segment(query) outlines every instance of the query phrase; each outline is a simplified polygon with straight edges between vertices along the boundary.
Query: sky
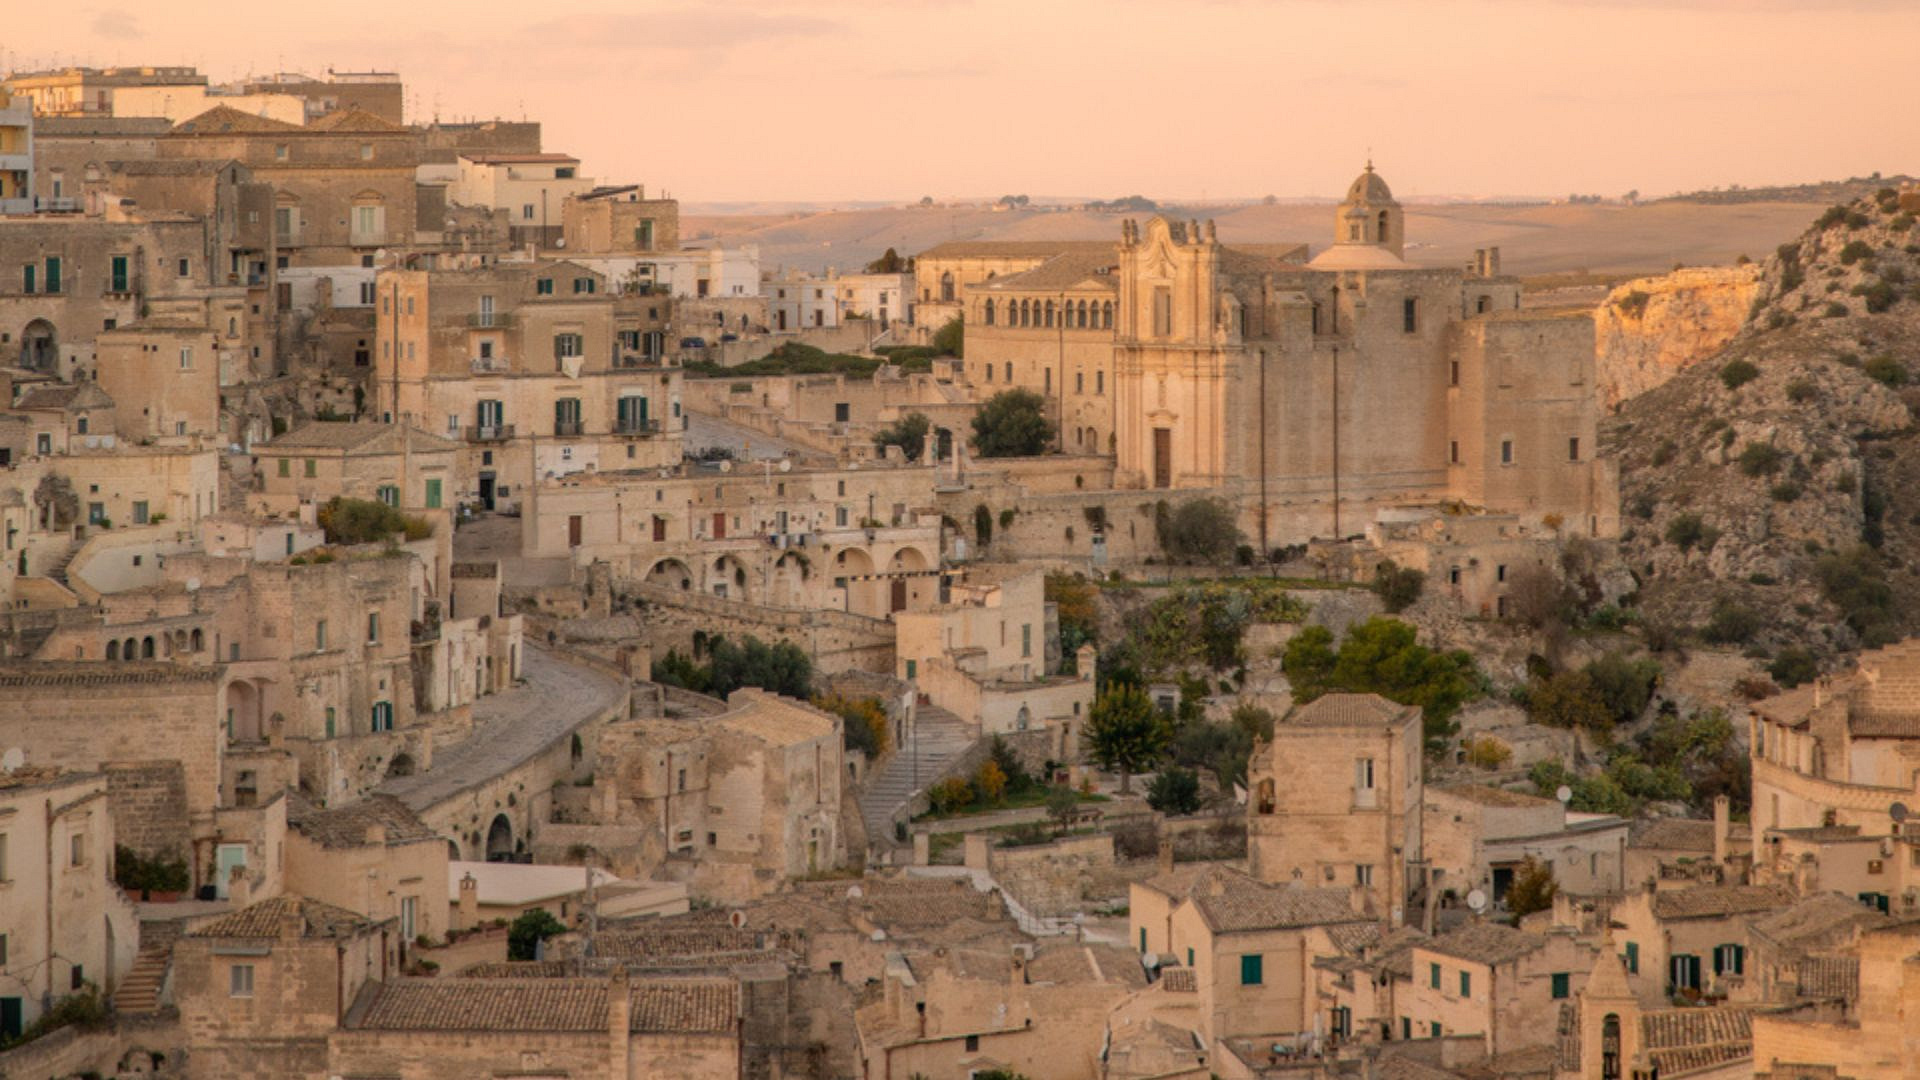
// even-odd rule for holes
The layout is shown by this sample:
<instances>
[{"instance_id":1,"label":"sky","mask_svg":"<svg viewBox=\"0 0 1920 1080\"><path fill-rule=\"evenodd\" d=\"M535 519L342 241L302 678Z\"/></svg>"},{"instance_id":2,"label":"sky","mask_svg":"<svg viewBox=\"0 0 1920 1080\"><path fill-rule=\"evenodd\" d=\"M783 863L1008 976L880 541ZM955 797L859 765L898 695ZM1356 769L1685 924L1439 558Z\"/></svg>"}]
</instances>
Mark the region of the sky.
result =
<instances>
[{"instance_id":1,"label":"sky","mask_svg":"<svg viewBox=\"0 0 1920 1080\"><path fill-rule=\"evenodd\" d=\"M582 157L582 173L604 182L641 182L690 202L958 199L1020 192L1035 197L1255 198L1340 195L1369 153L1400 197L1660 193L1920 171L1920 125L1909 120L1920 82L1901 55L1920 39L1918 0L640 0L542 5L521 0L361 0L237 7L228 0L80 3L14 5L0 25L0 69L75 63L195 64L217 81L278 70L397 70L406 81L409 119L528 118L543 122L546 147Z\"/></svg>"}]
</instances>

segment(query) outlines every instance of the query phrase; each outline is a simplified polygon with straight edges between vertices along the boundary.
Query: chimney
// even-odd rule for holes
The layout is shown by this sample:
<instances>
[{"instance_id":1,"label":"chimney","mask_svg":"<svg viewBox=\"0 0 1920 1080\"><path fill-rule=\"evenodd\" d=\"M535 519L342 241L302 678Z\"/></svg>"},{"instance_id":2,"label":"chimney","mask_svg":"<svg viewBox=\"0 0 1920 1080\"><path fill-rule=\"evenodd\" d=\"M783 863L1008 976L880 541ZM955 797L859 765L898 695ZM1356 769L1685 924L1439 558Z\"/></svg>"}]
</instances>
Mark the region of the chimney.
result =
<instances>
[{"instance_id":1,"label":"chimney","mask_svg":"<svg viewBox=\"0 0 1920 1080\"><path fill-rule=\"evenodd\" d=\"M1499 276L1501 271L1500 264L1500 249L1497 245L1487 248L1487 276Z\"/></svg>"},{"instance_id":2,"label":"chimney","mask_svg":"<svg viewBox=\"0 0 1920 1080\"><path fill-rule=\"evenodd\" d=\"M1164 835L1159 839L1158 850L1159 873L1171 873L1175 866L1175 856L1173 837Z\"/></svg>"},{"instance_id":3,"label":"chimney","mask_svg":"<svg viewBox=\"0 0 1920 1080\"><path fill-rule=\"evenodd\" d=\"M477 889L477 881L470 871L463 876L459 883L458 920L461 929L471 929L479 924Z\"/></svg>"},{"instance_id":4,"label":"chimney","mask_svg":"<svg viewBox=\"0 0 1920 1080\"><path fill-rule=\"evenodd\" d=\"M1730 825L1730 799L1725 794L1715 797L1713 811L1713 858L1715 863L1725 866L1728 857Z\"/></svg>"}]
</instances>

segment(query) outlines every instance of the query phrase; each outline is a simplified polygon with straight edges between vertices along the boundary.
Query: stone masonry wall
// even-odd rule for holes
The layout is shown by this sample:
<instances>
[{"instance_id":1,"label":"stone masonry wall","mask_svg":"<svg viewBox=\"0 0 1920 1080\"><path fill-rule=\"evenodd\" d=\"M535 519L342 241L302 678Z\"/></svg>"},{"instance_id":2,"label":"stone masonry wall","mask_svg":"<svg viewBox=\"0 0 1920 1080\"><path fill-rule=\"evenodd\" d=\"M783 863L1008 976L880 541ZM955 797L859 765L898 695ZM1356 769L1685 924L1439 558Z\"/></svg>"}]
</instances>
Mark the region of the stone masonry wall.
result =
<instances>
[{"instance_id":1,"label":"stone masonry wall","mask_svg":"<svg viewBox=\"0 0 1920 1080\"><path fill-rule=\"evenodd\" d=\"M110 765L105 769L110 811L114 822L117 842L147 857L162 856L189 858L189 809L184 772L179 762L160 761L135 764Z\"/></svg>"}]
</instances>

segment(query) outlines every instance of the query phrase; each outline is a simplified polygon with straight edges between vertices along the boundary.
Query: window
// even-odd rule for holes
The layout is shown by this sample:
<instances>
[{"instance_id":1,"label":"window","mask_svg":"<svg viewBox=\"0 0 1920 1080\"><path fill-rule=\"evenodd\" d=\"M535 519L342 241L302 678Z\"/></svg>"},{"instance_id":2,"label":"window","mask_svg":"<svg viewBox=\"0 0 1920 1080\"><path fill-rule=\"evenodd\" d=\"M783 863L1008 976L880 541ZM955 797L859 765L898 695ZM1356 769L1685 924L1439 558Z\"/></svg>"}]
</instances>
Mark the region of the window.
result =
<instances>
[{"instance_id":1,"label":"window","mask_svg":"<svg viewBox=\"0 0 1920 1080\"><path fill-rule=\"evenodd\" d=\"M278 458L277 475L282 478L286 478L290 477L291 471L291 462L289 458Z\"/></svg>"},{"instance_id":2,"label":"window","mask_svg":"<svg viewBox=\"0 0 1920 1080\"><path fill-rule=\"evenodd\" d=\"M191 370L193 366L193 350L191 346L182 346L179 351L179 370Z\"/></svg>"},{"instance_id":3,"label":"window","mask_svg":"<svg viewBox=\"0 0 1920 1080\"><path fill-rule=\"evenodd\" d=\"M336 727L336 708L329 706L324 709L324 727L325 737L329 739L335 737Z\"/></svg>"},{"instance_id":4,"label":"window","mask_svg":"<svg viewBox=\"0 0 1920 1080\"><path fill-rule=\"evenodd\" d=\"M1512 440L1503 440L1501 444L1501 464L1511 466L1514 462L1514 448Z\"/></svg>"},{"instance_id":5,"label":"window","mask_svg":"<svg viewBox=\"0 0 1920 1080\"><path fill-rule=\"evenodd\" d=\"M1713 954L1713 970L1716 975L1740 975L1744 973L1744 946L1739 944L1724 944L1715 947Z\"/></svg>"},{"instance_id":6,"label":"window","mask_svg":"<svg viewBox=\"0 0 1920 1080\"><path fill-rule=\"evenodd\" d=\"M149 503L145 501L135 501L132 505L132 516L134 524L147 524L149 520Z\"/></svg>"},{"instance_id":7,"label":"window","mask_svg":"<svg viewBox=\"0 0 1920 1080\"><path fill-rule=\"evenodd\" d=\"M1403 332L1410 334L1418 332L1418 302L1416 298L1403 298Z\"/></svg>"},{"instance_id":8,"label":"window","mask_svg":"<svg viewBox=\"0 0 1920 1080\"><path fill-rule=\"evenodd\" d=\"M1374 761L1370 758L1362 758L1355 761L1355 788L1361 790L1371 790L1374 786Z\"/></svg>"},{"instance_id":9,"label":"window","mask_svg":"<svg viewBox=\"0 0 1920 1080\"><path fill-rule=\"evenodd\" d=\"M4 967L8 961L8 936L4 934L0 934L0 967ZM0 1032L0 1035L18 1034L16 1032Z\"/></svg>"},{"instance_id":10,"label":"window","mask_svg":"<svg viewBox=\"0 0 1920 1080\"><path fill-rule=\"evenodd\" d=\"M1449 385L1457 388L1460 384L1460 377L1461 369L1459 361L1451 361L1449 365Z\"/></svg>"},{"instance_id":11,"label":"window","mask_svg":"<svg viewBox=\"0 0 1920 1080\"><path fill-rule=\"evenodd\" d=\"M1095 394L1099 395L1104 393L1104 371L1096 371L1096 385Z\"/></svg>"},{"instance_id":12,"label":"window","mask_svg":"<svg viewBox=\"0 0 1920 1080\"><path fill-rule=\"evenodd\" d=\"M980 1044L978 1035L967 1035L964 1040L965 1052L972 1053L978 1052Z\"/></svg>"},{"instance_id":13,"label":"window","mask_svg":"<svg viewBox=\"0 0 1920 1080\"><path fill-rule=\"evenodd\" d=\"M327 648L326 641L327 624L326 620L322 619L316 622L315 633L315 651L323 651Z\"/></svg>"},{"instance_id":14,"label":"window","mask_svg":"<svg viewBox=\"0 0 1920 1080\"><path fill-rule=\"evenodd\" d=\"M369 306L374 303L376 291L376 284L370 280L359 284L360 303Z\"/></svg>"},{"instance_id":15,"label":"window","mask_svg":"<svg viewBox=\"0 0 1920 1080\"><path fill-rule=\"evenodd\" d=\"M1241 985L1263 985L1263 957L1259 954L1250 954L1241 956Z\"/></svg>"},{"instance_id":16,"label":"window","mask_svg":"<svg viewBox=\"0 0 1920 1080\"><path fill-rule=\"evenodd\" d=\"M1461 464L1461 459L1459 443L1457 440L1449 441L1449 458L1450 464L1457 465Z\"/></svg>"},{"instance_id":17,"label":"window","mask_svg":"<svg viewBox=\"0 0 1920 1080\"><path fill-rule=\"evenodd\" d=\"M0 832L0 882L9 881L7 859L7 835ZM4 949L0 947L0 965L4 965ZM0 942L4 942L4 938L0 938Z\"/></svg>"},{"instance_id":18,"label":"window","mask_svg":"<svg viewBox=\"0 0 1920 1080\"><path fill-rule=\"evenodd\" d=\"M129 261L127 256L121 255L113 255L110 261L110 291L116 293L124 293L129 291Z\"/></svg>"},{"instance_id":19,"label":"window","mask_svg":"<svg viewBox=\"0 0 1920 1080\"><path fill-rule=\"evenodd\" d=\"M80 867L85 865L86 859L86 835L82 833L77 833L69 838L69 866L74 867Z\"/></svg>"},{"instance_id":20,"label":"window","mask_svg":"<svg viewBox=\"0 0 1920 1080\"><path fill-rule=\"evenodd\" d=\"M373 145L369 143L362 143L359 148L359 153L361 160L372 160L374 153ZM411 937L411 935L402 935L406 937Z\"/></svg>"},{"instance_id":21,"label":"window","mask_svg":"<svg viewBox=\"0 0 1920 1080\"><path fill-rule=\"evenodd\" d=\"M644 219L635 227L635 242L637 247L643 250L651 250L654 244L654 221L650 219Z\"/></svg>"},{"instance_id":22,"label":"window","mask_svg":"<svg viewBox=\"0 0 1920 1080\"><path fill-rule=\"evenodd\" d=\"M254 966L250 964L234 964L229 969L229 996L237 998L252 998L254 990Z\"/></svg>"},{"instance_id":23,"label":"window","mask_svg":"<svg viewBox=\"0 0 1920 1080\"><path fill-rule=\"evenodd\" d=\"M183 278L189 277L191 272L190 265L190 260L186 258L181 258L177 260L177 276Z\"/></svg>"},{"instance_id":24,"label":"window","mask_svg":"<svg viewBox=\"0 0 1920 1080\"><path fill-rule=\"evenodd\" d=\"M304 476L308 478L313 478L317 477L317 463L315 459L303 459L303 464Z\"/></svg>"},{"instance_id":25,"label":"window","mask_svg":"<svg viewBox=\"0 0 1920 1080\"><path fill-rule=\"evenodd\" d=\"M1139 950L1143 953L1147 951L1147 931L1144 926L1139 929L1138 935L1139 937Z\"/></svg>"},{"instance_id":26,"label":"window","mask_svg":"<svg viewBox=\"0 0 1920 1080\"><path fill-rule=\"evenodd\" d=\"M554 354L556 359L582 356L583 342L582 335L575 333L562 333L554 335Z\"/></svg>"},{"instance_id":27,"label":"window","mask_svg":"<svg viewBox=\"0 0 1920 1080\"><path fill-rule=\"evenodd\" d=\"M37 266L33 264L25 264L23 268L23 293L31 295L36 291L36 280Z\"/></svg>"},{"instance_id":28,"label":"window","mask_svg":"<svg viewBox=\"0 0 1920 1080\"><path fill-rule=\"evenodd\" d=\"M76 964L71 965L69 983L71 990L78 991L82 989L86 981L83 964Z\"/></svg>"},{"instance_id":29,"label":"window","mask_svg":"<svg viewBox=\"0 0 1920 1080\"><path fill-rule=\"evenodd\" d=\"M597 288L596 281L591 277L574 278L572 291L576 294L594 294Z\"/></svg>"},{"instance_id":30,"label":"window","mask_svg":"<svg viewBox=\"0 0 1920 1080\"><path fill-rule=\"evenodd\" d=\"M45 261L45 291L50 294L56 294L62 292L62 263L59 257L48 257Z\"/></svg>"},{"instance_id":31,"label":"window","mask_svg":"<svg viewBox=\"0 0 1920 1080\"><path fill-rule=\"evenodd\" d=\"M1022 649L1021 654L1023 658L1030 658L1032 655L1032 624L1023 624L1022 629Z\"/></svg>"},{"instance_id":32,"label":"window","mask_svg":"<svg viewBox=\"0 0 1920 1080\"><path fill-rule=\"evenodd\" d=\"M1355 884L1359 886L1371 886L1373 882L1373 866L1369 864L1355 864Z\"/></svg>"},{"instance_id":33,"label":"window","mask_svg":"<svg viewBox=\"0 0 1920 1080\"><path fill-rule=\"evenodd\" d=\"M1406 1040L1411 1039L1411 1018L1401 1017L1401 1039Z\"/></svg>"},{"instance_id":34,"label":"window","mask_svg":"<svg viewBox=\"0 0 1920 1080\"><path fill-rule=\"evenodd\" d=\"M430 509L437 509L442 507L442 480L438 478L430 478L425 481L425 506Z\"/></svg>"},{"instance_id":35,"label":"window","mask_svg":"<svg viewBox=\"0 0 1920 1080\"><path fill-rule=\"evenodd\" d=\"M1471 988L1471 976L1470 972L1464 970L1459 973L1460 996L1464 998L1470 998L1472 993Z\"/></svg>"},{"instance_id":36,"label":"window","mask_svg":"<svg viewBox=\"0 0 1920 1080\"><path fill-rule=\"evenodd\" d=\"M1639 957L1637 942L1627 942L1624 959L1626 970L1632 974L1636 974L1640 971L1638 961Z\"/></svg>"},{"instance_id":37,"label":"window","mask_svg":"<svg viewBox=\"0 0 1920 1080\"><path fill-rule=\"evenodd\" d=\"M400 913L400 934L402 941L412 941L416 935L416 897L409 896L401 898Z\"/></svg>"},{"instance_id":38,"label":"window","mask_svg":"<svg viewBox=\"0 0 1920 1080\"><path fill-rule=\"evenodd\" d=\"M909 658L906 662L906 678L913 681L917 676L917 660Z\"/></svg>"},{"instance_id":39,"label":"window","mask_svg":"<svg viewBox=\"0 0 1920 1080\"><path fill-rule=\"evenodd\" d=\"M1429 980L1431 989L1439 989L1441 984L1441 965L1437 963L1430 963Z\"/></svg>"},{"instance_id":40,"label":"window","mask_svg":"<svg viewBox=\"0 0 1920 1080\"><path fill-rule=\"evenodd\" d=\"M288 144L276 144L274 148L274 159L282 161L288 160L289 154L289 148Z\"/></svg>"},{"instance_id":41,"label":"window","mask_svg":"<svg viewBox=\"0 0 1920 1080\"><path fill-rule=\"evenodd\" d=\"M1430 1032L1432 1038L1441 1038L1443 1033L1443 1028L1441 1023L1437 1021L1433 1021L1430 1025Z\"/></svg>"},{"instance_id":42,"label":"window","mask_svg":"<svg viewBox=\"0 0 1920 1080\"><path fill-rule=\"evenodd\" d=\"M107 521L104 503L98 502L90 502L88 512L88 524L93 525L99 525Z\"/></svg>"},{"instance_id":43,"label":"window","mask_svg":"<svg viewBox=\"0 0 1920 1080\"><path fill-rule=\"evenodd\" d=\"M379 502L391 507L398 508L399 502L399 488L394 485L379 485L376 490L376 496Z\"/></svg>"},{"instance_id":44,"label":"window","mask_svg":"<svg viewBox=\"0 0 1920 1080\"><path fill-rule=\"evenodd\" d=\"M388 732L393 730L393 710L390 702L383 701L374 703L371 712L371 732Z\"/></svg>"},{"instance_id":45,"label":"window","mask_svg":"<svg viewBox=\"0 0 1920 1080\"><path fill-rule=\"evenodd\" d=\"M544 296L554 294L554 283L552 278L539 278L536 283L536 294Z\"/></svg>"},{"instance_id":46,"label":"window","mask_svg":"<svg viewBox=\"0 0 1920 1080\"><path fill-rule=\"evenodd\" d=\"M1575 462L1580 461L1580 441L1578 437L1570 437L1569 442L1569 460Z\"/></svg>"},{"instance_id":47,"label":"window","mask_svg":"<svg viewBox=\"0 0 1920 1080\"><path fill-rule=\"evenodd\" d=\"M1499 582L1505 582L1507 579L1507 566L1504 564L1498 564L1496 567L1496 580Z\"/></svg>"},{"instance_id":48,"label":"window","mask_svg":"<svg viewBox=\"0 0 1920 1080\"><path fill-rule=\"evenodd\" d=\"M1675 954L1670 961L1670 981L1674 990L1699 990L1701 981L1701 966L1699 957L1687 954Z\"/></svg>"},{"instance_id":49,"label":"window","mask_svg":"<svg viewBox=\"0 0 1920 1080\"><path fill-rule=\"evenodd\" d=\"M1554 973L1551 977L1551 995L1554 1000L1563 1000L1570 997L1570 973Z\"/></svg>"},{"instance_id":50,"label":"window","mask_svg":"<svg viewBox=\"0 0 1920 1080\"><path fill-rule=\"evenodd\" d=\"M372 644L378 644L380 639L379 612L370 612L367 617L367 643Z\"/></svg>"},{"instance_id":51,"label":"window","mask_svg":"<svg viewBox=\"0 0 1920 1080\"><path fill-rule=\"evenodd\" d=\"M523 220L532 220L534 216L534 204L523 204Z\"/></svg>"}]
</instances>

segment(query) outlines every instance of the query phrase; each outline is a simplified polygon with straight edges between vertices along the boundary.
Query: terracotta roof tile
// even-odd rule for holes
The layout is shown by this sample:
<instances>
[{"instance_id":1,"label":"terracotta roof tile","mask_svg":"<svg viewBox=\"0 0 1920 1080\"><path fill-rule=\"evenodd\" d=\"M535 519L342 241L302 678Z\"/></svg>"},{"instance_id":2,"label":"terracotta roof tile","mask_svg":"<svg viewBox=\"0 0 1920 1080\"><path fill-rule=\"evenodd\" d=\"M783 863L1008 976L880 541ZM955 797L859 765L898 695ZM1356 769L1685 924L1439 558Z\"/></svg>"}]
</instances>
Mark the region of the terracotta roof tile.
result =
<instances>
[{"instance_id":1,"label":"terracotta roof tile","mask_svg":"<svg viewBox=\"0 0 1920 1080\"><path fill-rule=\"evenodd\" d=\"M1647 1012L1641 1016L1642 1044L1648 1057L1662 1076L1670 1076L1738 1061L1752 1056L1752 1010L1738 1007L1719 1008L1678 1008Z\"/></svg>"},{"instance_id":2,"label":"terracotta roof tile","mask_svg":"<svg viewBox=\"0 0 1920 1080\"><path fill-rule=\"evenodd\" d=\"M1325 695L1294 710L1280 727L1301 726L1378 726L1402 723L1407 717L1418 714L1417 708L1397 704L1374 694L1337 693Z\"/></svg>"},{"instance_id":3,"label":"terracotta roof tile","mask_svg":"<svg viewBox=\"0 0 1920 1080\"><path fill-rule=\"evenodd\" d=\"M1468 961L1494 966L1512 962L1545 946L1548 940L1542 936L1494 923L1474 922L1416 944L1414 948Z\"/></svg>"},{"instance_id":4,"label":"terracotta roof tile","mask_svg":"<svg viewBox=\"0 0 1920 1080\"><path fill-rule=\"evenodd\" d=\"M387 845L438 839L438 835L398 799L384 795L374 795L338 808L320 808L307 798L298 796L289 801L288 824L324 847L345 848L365 845L368 827L379 825L385 829Z\"/></svg>"},{"instance_id":5,"label":"terracotta roof tile","mask_svg":"<svg viewBox=\"0 0 1920 1080\"><path fill-rule=\"evenodd\" d=\"M1653 915L1660 919L1713 918L1765 912L1785 908L1794 903L1795 895L1791 887L1781 884L1756 885L1699 886L1656 893L1652 902Z\"/></svg>"},{"instance_id":6,"label":"terracotta roof tile","mask_svg":"<svg viewBox=\"0 0 1920 1080\"><path fill-rule=\"evenodd\" d=\"M215 918L192 929L187 936L195 938L278 939L286 921L297 918L300 936L306 938L347 938L372 930L378 924L354 912L306 897L283 895L251 905Z\"/></svg>"},{"instance_id":7,"label":"terracotta roof tile","mask_svg":"<svg viewBox=\"0 0 1920 1080\"><path fill-rule=\"evenodd\" d=\"M1628 847L1638 849L1652 849L1710 853L1713 849L1713 822L1709 820L1666 818L1637 823L1632 827Z\"/></svg>"},{"instance_id":8,"label":"terracotta roof tile","mask_svg":"<svg viewBox=\"0 0 1920 1080\"><path fill-rule=\"evenodd\" d=\"M383 986L355 1026L369 1030L459 1030L505 1032L594 1032L606 1030L609 982L601 979L402 979Z\"/></svg>"},{"instance_id":9,"label":"terracotta roof tile","mask_svg":"<svg viewBox=\"0 0 1920 1080\"><path fill-rule=\"evenodd\" d=\"M1190 900L1210 927L1217 932L1227 932L1328 925L1371 921L1354 910L1347 890L1263 883L1241 872L1214 866L1206 866L1191 870L1180 869L1148 879L1143 884L1173 898Z\"/></svg>"}]
</instances>

